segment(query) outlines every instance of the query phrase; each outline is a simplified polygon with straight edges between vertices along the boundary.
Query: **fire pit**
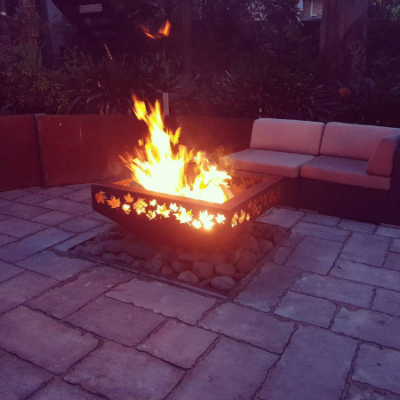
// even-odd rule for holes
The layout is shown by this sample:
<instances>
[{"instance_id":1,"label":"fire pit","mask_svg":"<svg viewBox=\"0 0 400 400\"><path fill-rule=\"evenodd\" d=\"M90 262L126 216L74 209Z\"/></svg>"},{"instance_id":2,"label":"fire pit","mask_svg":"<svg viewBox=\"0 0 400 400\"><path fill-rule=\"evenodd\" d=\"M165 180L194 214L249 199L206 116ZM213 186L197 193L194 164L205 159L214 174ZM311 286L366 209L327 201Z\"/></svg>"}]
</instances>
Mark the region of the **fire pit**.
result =
<instances>
[{"instance_id":1,"label":"fire pit","mask_svg":"<svg viewBox=\"0 0 400 400\"><path fill-rule=\"evenodd\" d=\"M147 112L145 103L134 98L134 111L138 119L144 121L149 129L148 137L140 140L134 156L128 154L121 158L132 174L131 178L117 182L109 182L92 186L92 199L93 209L130 230L139 231L141 235L155 240L191 243L198 245L219 245L236 236L241 226L254 220L278 201L282 192L283 179L275 176L258 176L235 173L233 177L220 166L213 165L205 154L199 151L189 150L179 143L180 131L172 132L165 128L160 108L158 103Z\"/></svg>"}]
</instances>

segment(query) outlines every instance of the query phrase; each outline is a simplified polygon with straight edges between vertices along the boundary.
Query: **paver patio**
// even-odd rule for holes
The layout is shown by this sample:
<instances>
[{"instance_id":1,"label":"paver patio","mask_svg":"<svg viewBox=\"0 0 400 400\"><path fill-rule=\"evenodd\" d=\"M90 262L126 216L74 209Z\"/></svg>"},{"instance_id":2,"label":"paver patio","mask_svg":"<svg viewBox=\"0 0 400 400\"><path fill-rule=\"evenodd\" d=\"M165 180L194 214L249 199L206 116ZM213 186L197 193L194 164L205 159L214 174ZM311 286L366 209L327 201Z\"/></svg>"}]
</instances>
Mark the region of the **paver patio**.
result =
<instances>
[{"instance_id":1,"label":"paver patio","mask_svg":"<svg viewBox=\"0 0 400 400\"><path fill-rule=\"evenodd\" d=\"M262 217L263 222L281 225L291 229L291 234L269 258L239 294L226 299L142 277L132 272L86 260L65 252L70 248L110 228L112 222L93 212L89 204L90 184L55 188L30 188L0 193L0 400L94 400L98 399L121 400L163 399L176 400L400 400L400 228L361 223L333 217L283 209L273 209Z\"/></svg>"}]
</instances>

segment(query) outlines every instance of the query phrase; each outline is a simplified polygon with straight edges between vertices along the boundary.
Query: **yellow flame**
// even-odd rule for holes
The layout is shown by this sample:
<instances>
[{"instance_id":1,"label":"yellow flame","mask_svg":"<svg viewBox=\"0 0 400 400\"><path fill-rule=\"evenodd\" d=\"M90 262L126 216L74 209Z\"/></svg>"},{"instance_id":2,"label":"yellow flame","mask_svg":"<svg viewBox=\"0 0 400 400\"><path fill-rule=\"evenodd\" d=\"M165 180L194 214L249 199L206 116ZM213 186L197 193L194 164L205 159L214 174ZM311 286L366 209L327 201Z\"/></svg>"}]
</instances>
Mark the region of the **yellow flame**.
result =
<instances>
[{"instance_id":1,"label":"yellow flame","mask_svg":"<svg viewBox=\"0 0 400 400\"><path fill-rule=\"evenodd\" d=\"M131 212L131 209L129 204L123 204L122 208L125 213L128 214Z\"/></svg>"},{"instance_id":2,"label":"yellow flame","mask_svg":"<svg viewBox=\"0 0 400 400\"><path fill-rule=\"evenodd\" d=\"M159 29L157 33L152 34L148 28L146 26L142 25L141 26L143 33L148 37L152 39L160 39L163 37L168 37L170 33L171 29L171 25L168 19L166 21Z\"/></svg>"},{"instance_id":3,"label":"yellow flame","mask_svg":"<svg viewBox=\"0 0 400 400\"><path fill-rule=\"evenodd\" d=\"M150 113L147 112L146 104L133 97L135 114L139 120L143 120L147 124L149 131L149 137L140 142L141 146L137 150L137 157L121 158L131 171L134 180L148 190L161 193L182 196L214 203L222 203L228 200L221 185L229 187L228 182L231 178L227 172L218 170L216 166L212 165L202 152L197 152L195 156L193 150L188 151L186 147L178 144L180 133L180 128L174 132L165 129L159 102L156 102L154 107L150 106ZM189 167L189 162L194 176L189 177L187 172ZM155 199L149 205L156 205Z\"/></svg>"}]
</instances>

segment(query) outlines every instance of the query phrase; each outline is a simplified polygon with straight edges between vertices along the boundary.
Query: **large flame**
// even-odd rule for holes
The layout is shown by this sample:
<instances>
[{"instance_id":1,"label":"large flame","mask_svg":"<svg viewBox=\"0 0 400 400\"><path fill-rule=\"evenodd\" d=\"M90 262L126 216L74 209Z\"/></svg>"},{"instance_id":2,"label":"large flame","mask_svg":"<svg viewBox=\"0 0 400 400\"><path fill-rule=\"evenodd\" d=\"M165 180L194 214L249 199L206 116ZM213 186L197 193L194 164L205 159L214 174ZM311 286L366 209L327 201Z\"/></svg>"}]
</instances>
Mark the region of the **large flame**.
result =
<instances>
[{"instance_id":1,"label":"large flame","mask_svg":"<svg viewBox=\"0 0 400 400\"><path fill-rule=\"evenodd\" d=\"M152 34L148 28L146 26L142 25L141 26L143 33L150 38L155 40L156 39L160 39L163 37L168 37L171 29L171 25L168 19L159 29L157 33Z\"/></svg>"},{"instance_id":2,"label":"large flame","mask_svg":"<svg viewBox=\"0 0 400 400\"><path fill-rule=\"evenodd\" d=\"M174 133L165 129L159 102L156 102L155 107L150 107L150 113L147 112L145 103L134 98L134 111L138 119L144 121L149 129L149 136L144 140L140 140L136 158L130 157L126 158L120 157L131 171L133 179L147 190L166 194L182 196L214 203L223 203L228 199L225 193L229 193L228 182L231 178L227 172L218 170L216 166L212 165L201 151L194 154L193 150L188 151L186 147L178 144L180 133L180 128Z\"/></svg>"}]
</instances>

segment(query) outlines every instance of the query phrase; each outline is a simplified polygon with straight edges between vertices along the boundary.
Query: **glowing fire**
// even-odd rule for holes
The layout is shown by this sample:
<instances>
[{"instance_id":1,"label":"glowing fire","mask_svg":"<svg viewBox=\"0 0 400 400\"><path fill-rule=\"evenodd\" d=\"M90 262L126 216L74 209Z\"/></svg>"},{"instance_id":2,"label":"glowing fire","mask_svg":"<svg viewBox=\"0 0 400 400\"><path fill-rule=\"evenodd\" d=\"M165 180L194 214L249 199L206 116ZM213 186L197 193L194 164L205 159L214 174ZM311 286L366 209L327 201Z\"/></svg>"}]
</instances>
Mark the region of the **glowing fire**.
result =
<instances>
[{"instance_id":1,"label":"glowing fire","mask_svg":"<svg viewBox=\"0 0 400 400\"><path fill-rule=\"evenodd\" d=\"M145 35L152 39L160 39L163 37L168 37L171 29L171 25L169 21L167 19L165 23L160 28L157 33L152 34L146 26L141 25L142 30Z\"/></svg>"},{"instance_id":2,"label":"glowing fire","mask_svg":"<svg viewBox=\"0 0 400 400\"><path fill-rule=\"evenodd\" d=\"M228 200L226 193L229 193L228 182L231 178L227 172L218 170L216 166L212 165L201 151L194 154L193 150L188 151L186 147L178 144L180 133L180 128L174 133L165 129L159 103L156 103L154 108L150 106L150 113L147 112L145 103L134 98L134 111L138 119L144 121L149 129L149 137L144 140L140 140L136 158L128 157L128 159L120 157L131 171L133 179L147 190L173 195L178 195L199 200L215 203L222 203ZM181 209L173 215L182 222L192 222L193 226L202 226L207 229L211 229L214 224L214 215L208 215L207 211L196 220L192 220L192 216L187 214L185 209ZM169 216L169 209L157 209L156 214L165 216ZM189 178L188 169L193 171Z\"/></svg>"}]
</instances>

